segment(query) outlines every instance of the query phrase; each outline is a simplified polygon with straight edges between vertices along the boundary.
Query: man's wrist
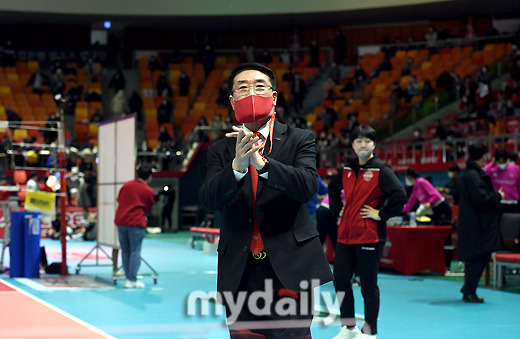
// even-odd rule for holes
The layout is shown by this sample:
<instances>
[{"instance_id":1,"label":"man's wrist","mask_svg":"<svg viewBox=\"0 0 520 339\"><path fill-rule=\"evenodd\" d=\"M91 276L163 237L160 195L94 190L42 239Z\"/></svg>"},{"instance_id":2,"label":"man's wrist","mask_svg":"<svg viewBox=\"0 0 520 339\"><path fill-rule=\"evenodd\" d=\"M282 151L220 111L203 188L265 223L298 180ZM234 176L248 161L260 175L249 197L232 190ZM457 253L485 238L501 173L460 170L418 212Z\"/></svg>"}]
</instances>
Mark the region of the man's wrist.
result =
<instances>
[{"instance_id":1,"label":"man's wrist","mask_svg":"<svg viewBox=\"0 0 520 339\"><path fill-rule=\"evenodd\" d=\"M267 158L263 158L264 162L264 166L262 168L258 170L258 174L260 175L261 174L267 173L269 169L269 162Z\"/></svg>"},{"instance_id":2,"label":"man's wrist","mask_svg":"<svg viewBox=\"0 0 520 339\"><path fill-rule=\"evenodd\" d=\"M247 172L247 168L243 169L240 169L237 164L236 159L237 158L235 158L232 163L232 168L233 170L241 173L245 173Z\"/></svg>"}]
</instances>

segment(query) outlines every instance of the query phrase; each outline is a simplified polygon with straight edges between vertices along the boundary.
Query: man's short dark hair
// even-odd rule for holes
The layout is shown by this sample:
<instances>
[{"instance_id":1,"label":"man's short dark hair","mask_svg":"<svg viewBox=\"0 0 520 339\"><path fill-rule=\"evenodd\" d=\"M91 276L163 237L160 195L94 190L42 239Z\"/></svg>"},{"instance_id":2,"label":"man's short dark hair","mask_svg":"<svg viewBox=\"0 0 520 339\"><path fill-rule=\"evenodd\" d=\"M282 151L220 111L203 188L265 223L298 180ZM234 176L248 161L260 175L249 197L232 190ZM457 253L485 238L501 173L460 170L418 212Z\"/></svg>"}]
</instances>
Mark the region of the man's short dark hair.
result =
<instances>
[{"instance_id":1,"label":"man's short dark hair","mask_svg":"<svg viewBox=\"0 0 520 339\"><path fill-rule=\"evenodd\" d=\"M508 151L507 154L507 158L513 162L517 162L516 161L518 157L517 153L513 151Z\"/></svg>"},{"instance_id":2,"label":"man's short dark hair","mask_svg":"<svg viewBox=\"0 0 520 339\"><path fill-rule=\"evenodd\" d=\"M495 151L494 157L496 161L502 160L503 162L507 161L508 156L507 155L507 151L503 149L499 149Z\"/></svg>"},{"instance_id":3,"label":"man's short dark hair","mask_svg":"<svg viewBox=\"0 0 520 339\"><path fill-rule=\"evenodd\" d=\"M460 171L460 167L456 164L451 165L448 169L448 171L452 172L456 172L459 173Z\"/></svg>"},{"instance_id":4,"label":"man's short dark hair","mask_svg":"<svg viewBox=\"0 0 520 339\"><path fill-rule=\"evenodd\" d=\"M413 178L417 179L419 176L418 172L413 168L408 168L406 171L406 175Z\"/></svg>"},{"instance_id":5,"label":"man's short dark hair","mask_svg":"<svg viewBox=\"0 0 520 339\"><path fill-rule=\"evenodd\" d=\"M366 125L360 125L362 124L358 125L352 130L351 135L351 139L352 141L359 138L367 138L371 140L375 143L376 143L377 139L376 131L370 126Z\"/></svg>"},{"instance_id":6,"label":"man's short dark hair","mask_svg":"<svg viewBox=\"0 0 520 339\"><path fill-rule=\"evenodd\" d=\"M276 77L274 72L268 67L258 63L250 62L252 63L245 63L240 65L233 69L228 78L227 83L228 91L232 96L234 80L237 75L242 72L248 70L256 70L268 76L269 80L270 80L273 91L277 90L276 89Z\"/></svg>"},{"instance_id":7,"label":"man's short dark hair","mask_svg":"<svg viewBox=\"0 0 520 339\"><path fill-rule=\"evenodd\" d=\"M468 152L469 154L469 158L474 161L477 161L481 159L487 151L486 147L481 143L475 143L470 145Z\"/></svg>"},{"instance_id":8,"label":"man's short dark hair","mask_svg":"<svg viewBox=\"0 0 520 339\"><path fill-rule=\"evenodd\" d=\"M145 164L139 167L137 173L138 178L139 178L146 181L150 176L152 174L152 170L150 166Z\"/></svg>"}]
</instances>

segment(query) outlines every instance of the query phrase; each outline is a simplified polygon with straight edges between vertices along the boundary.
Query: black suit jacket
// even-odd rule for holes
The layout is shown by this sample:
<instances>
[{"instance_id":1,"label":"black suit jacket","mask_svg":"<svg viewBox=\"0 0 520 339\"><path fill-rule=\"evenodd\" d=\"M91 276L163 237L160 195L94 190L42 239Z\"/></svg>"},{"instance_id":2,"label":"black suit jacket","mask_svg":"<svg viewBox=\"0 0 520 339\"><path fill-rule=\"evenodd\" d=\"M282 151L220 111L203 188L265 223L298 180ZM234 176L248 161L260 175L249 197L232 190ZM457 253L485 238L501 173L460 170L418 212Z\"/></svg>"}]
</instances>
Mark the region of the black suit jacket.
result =
<instances>
[{"instance_id":1,"label":"black suit jacket","mask_svg":"<svg viewBox=\"0 0 520 339\"><path fill-rule=\"evenodd\" d=\"M277 276L285 287L294 291L301 291L300 282L318 278L322 284L332 280L332 275L319 240L317 231L310 218L307 207L307 203L317 191L317 175L315 155L315 140L310 132L288 126L276 121L274 126L272 151L267 157L269 161L268 180L259 176L256 204L256 208L260 231L267 255ZM249 247L252 230L253 220L251 176L249 172L240 182L236 181L232 167L235 151L236 138L225 138L211 145L208 151L207 176L200 190L200 198L205 207L211 210L223 210L223 217L218 248L218 291L236 291L242 277L249 253ZM269 139L264 150L269 150L270 144Z\"/></svg>"}]
</instances>

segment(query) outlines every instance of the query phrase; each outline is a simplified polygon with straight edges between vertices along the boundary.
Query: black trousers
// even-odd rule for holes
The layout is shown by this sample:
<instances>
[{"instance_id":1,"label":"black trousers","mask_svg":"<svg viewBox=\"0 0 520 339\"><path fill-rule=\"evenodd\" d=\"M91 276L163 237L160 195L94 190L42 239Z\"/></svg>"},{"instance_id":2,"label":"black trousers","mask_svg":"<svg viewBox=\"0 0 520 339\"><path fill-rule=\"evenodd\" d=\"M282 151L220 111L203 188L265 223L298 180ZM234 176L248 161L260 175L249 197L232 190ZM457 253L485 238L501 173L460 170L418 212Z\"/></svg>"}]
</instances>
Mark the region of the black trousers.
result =
<instances>
[{"instance_id":1,"label":"black trousers","mask_svg":"<svg viewBox=\"0 0 520 339\"><path fill-rule=\"evenodd\" d=\"M331 209L321 206L316 210L317 229L319 233L319 239L323 245L328 234L330 238L333 246L335 248L337 243L338 231L337 219L330 210Z\"/></svg>"},{"instance_id":2,"label":"black trousers","mask_svg":"<svg viewBox=\"0 0 520 339\"><path fill-rule=\"evenodd\" d=\"M379 243L352 245L346 245L341 243L337 243L336 247L334 267L334 283L338 299L344 294L344 298L340 305L341 320L342 326L356 326L355 316L354 300L351 281L355 274L360 277L361 291L363 296L365 309L365 326L363 326L363 332L369 334L377 334L377 320L379 312L380 302L380 292L377 283L377 277L379 270L379 266L384 247L384 243Z\"/></svg>"},{"instance_id":3,"label":"black trousers","mask_svg":"<svg viewBox=\"0 0 520 339\"><path fill-rule=\"evenodd\" d=\"M465 295L475 295L478 284L485 268L492 254L487 253L481 255L466 263L465 272L465 282L462 289L462 293Z\"/></svg>"},{"instance_id":4,"label":"black trousers","mask_svg":"<svg viewBox=\"0 0 520 339\"><path fill-rule=\"evenodd\" d=\"M435 225L452 225L452 212L451 207L447 201L443 201L437 206L432 208L433 213L432 222Z\"/></svg>"},{"instance_id":5,"label":"black trousers","mask_svg":"<svg viewBox=\"0 0 520 339\"><path fill-rule=\"evenodd\" d=\"M312 321L314 309L314 293L313 289L300 292L294 292L284 288L274 271L268 258L261 260L254 259L251 254L248 259L244 273L235 297L235 301L240 299L240 294L245 295L245 301L240 310L233 309L233 306L224 300L229 329L231 338L245 338L240 333L249 332L263 335L268 339L306 339L311 338L310 328ZM264 293L265 298L258 298L259 293ZM268 299L272 300L269 305Z\"/></svg>"}]
</instances>

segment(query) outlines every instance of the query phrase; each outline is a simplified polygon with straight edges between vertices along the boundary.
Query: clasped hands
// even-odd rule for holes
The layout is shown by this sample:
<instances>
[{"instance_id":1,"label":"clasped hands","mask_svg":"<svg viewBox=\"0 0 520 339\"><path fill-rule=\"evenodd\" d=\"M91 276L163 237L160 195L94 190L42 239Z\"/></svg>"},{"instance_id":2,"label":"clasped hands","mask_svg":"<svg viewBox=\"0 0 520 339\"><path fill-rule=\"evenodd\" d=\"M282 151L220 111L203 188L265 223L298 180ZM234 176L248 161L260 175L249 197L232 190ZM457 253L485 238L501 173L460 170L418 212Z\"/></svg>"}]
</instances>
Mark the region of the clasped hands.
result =
<instances>
[{"instance_id":1,"label":"clasped hands","mask_svg":"<svg viewBox=\"0 0 520 339\"><path fill-rule=\"evenodd\" d=\"M262 169L266 162L259 152L260 146L256 143L259 141L259 137L253 137L253 132L246 132L241 128L232 125L234 132L226 133L226 137L237 137L236 148L236 154L232 164L233 170L243 173L247 172L247 170L250 164L258 170Z\"/></svg>"}]
</instances>

